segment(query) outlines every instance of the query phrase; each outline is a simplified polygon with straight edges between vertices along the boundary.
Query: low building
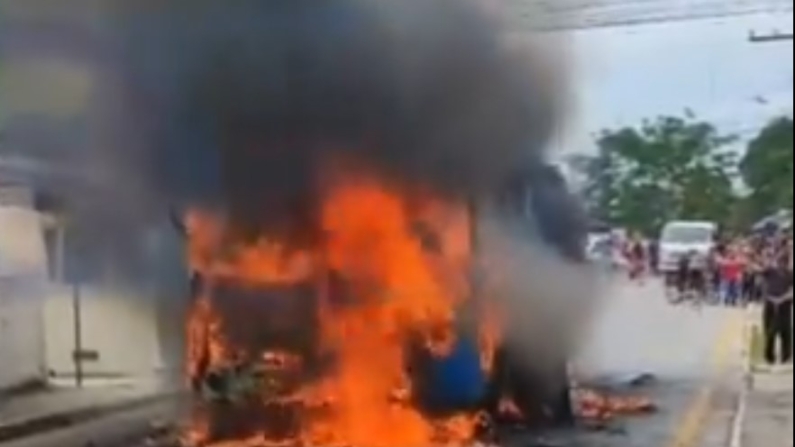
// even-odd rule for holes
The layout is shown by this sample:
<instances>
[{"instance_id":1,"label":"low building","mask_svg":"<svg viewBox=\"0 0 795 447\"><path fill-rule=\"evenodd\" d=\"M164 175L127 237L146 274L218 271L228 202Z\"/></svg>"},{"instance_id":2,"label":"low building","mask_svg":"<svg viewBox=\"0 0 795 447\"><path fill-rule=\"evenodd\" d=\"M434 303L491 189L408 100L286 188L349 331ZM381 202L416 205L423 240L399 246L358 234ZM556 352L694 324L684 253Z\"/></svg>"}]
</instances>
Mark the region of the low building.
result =
<instances>
[{"instance_id":1,"label":"low building","mask_svg":"<svg viewBox=\"0 0 795 447\"><path fill-rule=\"evenodd\" d=\"M91 253L85 251L68 225L36 209L31 189L17 185L0 187L0 366L0 390L33 381L49 380L59 384L74 384L79 370L85 379L134 379L144 377L180 374L183 304L187 298L187 277L182 274L182 247L177 233L171 227L152 225L127 239L129 247L143 247L139 250L128 248L128 257L117 257L108 247L114 244L99 234L91 235L98 242ZM147 271L132 279L119 270L118 261L137 260L148 267Z\"/></svg>"},{"instance_id":2,"label":"low building","mask_svg":"<svg viewBox=\"0 0 795 447\"><path fill-rule=\"evenodd\" d=\"M41 216L32 208L32 196L27 188L0 184L0 389L12 388L32 382L45 380L46 370L43 319L45 302L47 275Z\"/></svg>"}]
</instances>

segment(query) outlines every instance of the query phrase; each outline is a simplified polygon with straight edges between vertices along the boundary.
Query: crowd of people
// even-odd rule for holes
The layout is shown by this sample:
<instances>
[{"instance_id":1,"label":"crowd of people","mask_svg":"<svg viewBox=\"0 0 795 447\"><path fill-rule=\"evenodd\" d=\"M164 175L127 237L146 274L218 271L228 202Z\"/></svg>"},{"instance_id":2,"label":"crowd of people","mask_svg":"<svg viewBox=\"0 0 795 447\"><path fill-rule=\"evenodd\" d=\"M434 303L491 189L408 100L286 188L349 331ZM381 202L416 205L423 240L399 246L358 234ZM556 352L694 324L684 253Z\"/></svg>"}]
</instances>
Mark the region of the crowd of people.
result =
<instances>
[{"instance_id":1,"label":"crowd of people","mask_svg":"<svg viewBox=\"0 0 795 447\"><path fill-rule=\"evenodd\" d=\"M745 306L756 303L763 307L763 322L765 341L765 360L771 364L791 363L793 354L793 234L791 229L745 235L729 238L719 238L703 263L694 268L695 253L689 253L681 257L678 271L674 273L671 282L679 297L692 293L702 300L726 306ZM629 276L633 280L642 282L646 276L659 274L659 247L655 241L647 241L635 236L625 243L622 251L627 263Z\"/></svg>"},{"instance_id":2,"label":"crowd of people","mask_svg":"<svg viewBox=\"0 0 795 447\"><path fill-rule=\"evenodd\" d=\"M793 239L791 229L773 234L756 234L718 240L704 262L696 266L695 258L702 255L694 252L683 254L679 261L679 267L670 284L680 291L695 290L726 306L736 306L763 301L765 293L766 275L772 269L782 264L792 271ZM659 275L659 247L655 240L648 241L640 237L632 237L623 242L621 253L630 279L643 283L647 277Z\"/></svg>"}]
</instances>

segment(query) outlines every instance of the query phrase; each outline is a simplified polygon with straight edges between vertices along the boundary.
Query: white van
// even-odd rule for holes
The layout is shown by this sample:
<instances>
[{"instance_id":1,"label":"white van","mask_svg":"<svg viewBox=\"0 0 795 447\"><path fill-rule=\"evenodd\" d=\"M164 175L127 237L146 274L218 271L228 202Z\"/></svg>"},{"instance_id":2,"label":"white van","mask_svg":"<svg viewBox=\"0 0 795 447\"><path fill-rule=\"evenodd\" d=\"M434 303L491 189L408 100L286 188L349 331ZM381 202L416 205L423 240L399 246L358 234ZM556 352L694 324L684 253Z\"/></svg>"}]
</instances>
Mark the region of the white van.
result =
<instances>
[{"instance_id":1,"label":"white van","mask_svg":"<svg viewBox=\"0 0 795 447\"><path fill-rule=\"evenodd\" d=\"M691 262L691 268L706 268L708 257L715 246L718 229L718 225L714 222L702 221L673 221L666 224L663 228L659 240L659 267L662 272L675 272L678 268L679 260L690 253L695 255Z\"/></svg>"}]
</instances>

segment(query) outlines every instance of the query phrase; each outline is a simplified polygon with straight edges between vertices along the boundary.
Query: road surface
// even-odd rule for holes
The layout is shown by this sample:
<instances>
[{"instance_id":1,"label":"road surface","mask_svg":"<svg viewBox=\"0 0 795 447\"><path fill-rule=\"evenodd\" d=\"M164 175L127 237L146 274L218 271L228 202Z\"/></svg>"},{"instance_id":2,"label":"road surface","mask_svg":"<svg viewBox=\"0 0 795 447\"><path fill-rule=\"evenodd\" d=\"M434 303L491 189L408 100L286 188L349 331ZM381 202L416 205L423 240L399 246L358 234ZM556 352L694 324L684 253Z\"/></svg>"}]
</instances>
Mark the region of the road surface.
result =
<instances>
[{"instance_id":1,"label":"road surface","mask_svg":"<svg viewBox=\"0 0 795 447\"><path fill-rule=\"evenodd\" d=\"M606 294L604 305L584 346L576 369L591 379L605 377L608 382L620 382L621 378L643 373L652 373L657 380L639 391L650 394L660 406L659 414L623 420L609 432L551 434L544 439L545 445L565 447L725 447L739 386L743 312L718 308L673 307L667 303L661 286L653 281L641 286L619 280ZM172 421L178 404L170 402L107 417L82 425L5 444L0 447L136 447L144 445L134 441L155 426ZM533 447L535 441L520 437L509 444L519 447Z\"/></svg>"},{"instance_id":2,"label":"road surface","mask_svg":"<svg viewBox=\"0 0 795 447\"><path fill-rule=\"evenodd\" d=\"M619 280L606 295L604 306L583 349L579 368L587 375L601 375L615 379L649 372L656 377L655 383L646 390L658 403L660 411L656 416L627 419L619 433L586 436L582 445L592 447L725 447L741 383L744 311L716 307L672 306L666 302L663 286L658 282L651 281L642 286Z\"/></svg>"}]
</instances>

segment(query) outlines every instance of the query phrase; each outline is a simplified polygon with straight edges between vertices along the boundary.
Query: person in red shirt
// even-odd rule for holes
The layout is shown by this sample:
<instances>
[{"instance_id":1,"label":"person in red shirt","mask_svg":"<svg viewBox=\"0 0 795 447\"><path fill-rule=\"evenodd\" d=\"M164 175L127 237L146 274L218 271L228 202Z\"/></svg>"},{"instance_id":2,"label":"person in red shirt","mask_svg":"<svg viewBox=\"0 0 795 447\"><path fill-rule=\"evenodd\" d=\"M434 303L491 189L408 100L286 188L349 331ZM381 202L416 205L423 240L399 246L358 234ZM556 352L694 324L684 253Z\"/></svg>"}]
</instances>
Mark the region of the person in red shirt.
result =
<instances>
[{"instance_id":1,"label":"person in red shirt","mask_svg":"<svg viewBox=\"0 0 795 447\"><path fill-rule=\"evenodd\" d=\"M745 263L737 250L732 249L725 258L720 261L720 268L722 281L723 297L724 303L729 306L734 306L738 305L740 300L742 280L745 267Z\"/></svg>"}]
</instances>

